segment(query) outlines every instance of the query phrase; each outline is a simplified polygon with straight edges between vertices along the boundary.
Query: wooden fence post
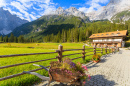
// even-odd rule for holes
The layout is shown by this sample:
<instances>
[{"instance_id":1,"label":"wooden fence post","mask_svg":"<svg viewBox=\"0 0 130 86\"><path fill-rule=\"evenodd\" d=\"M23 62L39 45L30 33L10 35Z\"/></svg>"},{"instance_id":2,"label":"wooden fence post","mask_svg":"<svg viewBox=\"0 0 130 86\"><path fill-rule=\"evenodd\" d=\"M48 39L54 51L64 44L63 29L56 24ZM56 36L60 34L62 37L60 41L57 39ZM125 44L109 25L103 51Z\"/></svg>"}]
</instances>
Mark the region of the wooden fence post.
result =
<instances>
[{"instance_id":1,"label":"wooden fence post","mask_svg":"<svg viewBox=\"0 0 130 86\"><path fill-rule=\"evenodd\" d=\"M111 52L110 47L109 45L109 54Z\"/></svg>"},{"instance_id":2,"label":"wooden fence post","mask_svg":"<svg viewBox=\"0 0 130 86\"><path fill-rule=\"evenodd\" d=\"M63 47L64 46L60 45L58 47L59 52L58 53L58 61L61 62L62 61L62 57Z\"/></svg>"},{"instance_id":3,"label":"wooden fence post","mask_svg":"<svg viewBox=\"0 0 130 86\"><path fill-rule=\"evenodd\" d=\"M114 54L115 52L115 46L114 48Z\"/></svg>"},{"instance_id":4,"label":"wooden fence post","mask_svg":"<svg viewBox=\"0 0 130 86\"><path fill-rule=\"evenodd\" d=\"M103 54L103 47L101 47L101 54Z\"/></svg>"},{"instance_id":5,"label":"wooden fence post","mask_svg":"<svg viewBox=\"0 0 130 86\"><path fill-rule=\"evenodd\" d=\"M105 48L105 52L107 55L107 45Z\"/></svg>"},{"instance_id":6,"label":"wooden fence post","mask_svg":"<svg viewBox=\"0 0 130 86\"><path fill-rule=\"evenodd\" d=\"M111 51L113 55L113 47L111 47Z\"/></svg>"},{"instance_id":7,"label":"wooden fence post","mask_svg":"<svg viewBox=\"0 0 130 86\"><path fill-rule=\"evenodd\" d=\"M83 56L82 57L84 61L85 59L85 45L83 45L83 53L82 51Z\"/></svg>"},{"instance_id":8,"label":"wooden fence post","mask_svg":"<svg viewBox=\"0 0 130 86\"><path fill-rule=\"evenodd\" d=\"M119 47L117 47L117 51L119 51Z\"/></svg>"},{"instance_id":9,"label":"wooden fence post","mask_svg":"<svg viewBox=\"0 0 130 86\"><path fill-rule=\"evenodd\" d=\"M94 55L96 55L96 46L94 46L94 50L92 51L94 51Z\"/></svg>"}]
</instances>

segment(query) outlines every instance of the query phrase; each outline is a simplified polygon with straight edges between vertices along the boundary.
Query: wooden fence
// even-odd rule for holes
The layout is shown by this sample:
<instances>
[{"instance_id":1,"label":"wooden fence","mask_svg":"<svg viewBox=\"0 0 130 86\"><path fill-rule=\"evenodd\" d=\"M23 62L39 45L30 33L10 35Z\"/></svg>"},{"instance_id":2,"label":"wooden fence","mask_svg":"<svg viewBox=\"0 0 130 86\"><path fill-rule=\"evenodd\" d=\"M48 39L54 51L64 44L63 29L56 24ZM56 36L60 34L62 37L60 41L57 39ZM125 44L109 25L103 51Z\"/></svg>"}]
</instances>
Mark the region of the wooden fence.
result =
<instances>
[{"instance_id":1,"label":"wooden fence","mask_svg":"<svg viewBox=\"0 0 130 86\"><path fill-rule=\"evenodd\" d=\"M63 57L74 55L78 54L82 54L82 56L81 57L77 57L72 59L73 60L81 58L84 60L85 60L85 57L88 56L96 54L97 52L103 54L103 49L105 49L105 54L109 53L108 52L108 49L110 54L110 52L113 53L120 50L119 49L119 48L110 47L108 48L109 47L102 48L104 47L99 48L101 49L99 50L98 51L96 47L92 48L85 48L85 47L84 45L82 49L71 49L63 50L63 46L61 45L59 45L58 48L59 49L54 52L40 53L36 53L22 54L7 55L1 55L0 58L5 58L9 57L7 58L11 57L20 56L35 55L46 54L50 54L59 53L57 54L59 55L54 58L46 59L35 61L28 62L16 64L4 66L0 67L0 69L8 68L17 66L22 65L33 63L46 61L56 59L58 59L59 62L61 62ZM26 74L27 73L22 72L17 74L16 74L0 78L0 82L1 81L15 77ZM61 55L64 53L62 52L69 51L79 51L82 50L82 53L77 53L65 55ZM40 70L44 69L43 68L39 68L37 69L31 70L28 72L34 72ZM86 53L90 53L88 52L93 52L93 54L86 55ZM93 51L88 51L86 52L87 49L93 49ZM48 66L47 66L45 67L50 67Z\"/></svg>"}]
</instances>

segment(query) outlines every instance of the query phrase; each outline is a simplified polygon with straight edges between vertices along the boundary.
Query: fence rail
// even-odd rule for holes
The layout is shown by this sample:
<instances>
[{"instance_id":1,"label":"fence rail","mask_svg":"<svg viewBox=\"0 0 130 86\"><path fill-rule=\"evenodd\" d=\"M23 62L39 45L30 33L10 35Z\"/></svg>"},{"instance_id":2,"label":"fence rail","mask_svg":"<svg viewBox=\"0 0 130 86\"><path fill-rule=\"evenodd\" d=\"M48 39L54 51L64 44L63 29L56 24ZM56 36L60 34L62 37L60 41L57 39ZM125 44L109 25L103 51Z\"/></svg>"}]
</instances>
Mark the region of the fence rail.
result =
<instances>
[{"instance_id":1,"label":"fence rail","mask_svg":"<svg viewBox=\"0 0 130 86\"><path fill-rule=\"evenodd\" d=\"M4 66L0 67L0 69L5 69L6 68L13 67L17 66L22 65L33 63L45 61L56 59L58 59L59 62L61 62L63 57L74 55L78 54L82 54L82 56L81 57L77 57L72 59L73 60L81 58L84 60L85 60L85 57L88 56L93 55L97 53L97 51L100 51L101 54L103 54L103 49L105 49L105 53L107 54L108 52L107 52L109 49L109 52L113 53L116 51L119 51L119 48L109 47L110 48L106 47L105 48L103 47L99 48L102 50L96 50L96 47L92 48L85 48L85 47L84 45L82 49L73 49L63 50L63 46L61 45L59 45L58 48L59 49L54 52L50 52L40 53L35 53L21 54L7 55L1 55L0 58L14 57L19 56L35 55L46 54L51 54L58 53L58 56L55 57L57 58L53 58L41 60L28 62L16 64ZM0 78L0 82L1 81L12 78L22 75L26 74L23 72L21 73L20 73L4 77ZM70 51L78 51L81 50L83 51L81 53L77 53L65 55L62 55L63 52ZM41 70L44 68L39 68L37 69L31 70L28 72L33 72L36 71ZM88 49L93 49L93 51L84 52ZM90 52L94 52L92 53L94 54L84 55ZM49 67L48 65L47 67Z\"/></svg>"}]
</instances>

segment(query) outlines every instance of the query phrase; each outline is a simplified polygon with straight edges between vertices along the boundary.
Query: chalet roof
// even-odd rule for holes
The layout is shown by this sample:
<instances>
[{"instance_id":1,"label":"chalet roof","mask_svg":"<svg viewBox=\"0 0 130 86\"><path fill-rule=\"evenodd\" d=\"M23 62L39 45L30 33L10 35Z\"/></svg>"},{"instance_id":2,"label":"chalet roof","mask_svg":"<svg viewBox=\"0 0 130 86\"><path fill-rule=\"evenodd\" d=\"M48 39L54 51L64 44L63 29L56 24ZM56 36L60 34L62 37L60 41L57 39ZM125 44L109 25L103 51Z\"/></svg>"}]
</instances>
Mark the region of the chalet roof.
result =
<instances>
[{"instance_id":1,"label":"chalet roof","mask_svg":"<svg viewBox=\"0 0 130 86\"><path fill-rule=\"evenodd\" d=\"M124 31L119 31L109 32L101 33L93 34L88 38L95 38L108 37L115 37L122 36L123 37L127 35L127 30L122 30Z\"/></svg>"}]
</instances>

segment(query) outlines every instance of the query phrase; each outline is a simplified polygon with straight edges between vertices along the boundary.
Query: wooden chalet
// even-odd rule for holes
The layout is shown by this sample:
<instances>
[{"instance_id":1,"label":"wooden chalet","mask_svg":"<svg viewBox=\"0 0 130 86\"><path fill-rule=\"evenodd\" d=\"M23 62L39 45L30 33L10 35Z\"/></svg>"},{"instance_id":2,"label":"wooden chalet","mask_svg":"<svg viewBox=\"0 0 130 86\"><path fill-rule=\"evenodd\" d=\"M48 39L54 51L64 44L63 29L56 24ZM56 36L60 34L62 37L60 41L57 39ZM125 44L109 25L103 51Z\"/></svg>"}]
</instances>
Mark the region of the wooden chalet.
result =
<instances>
[{"instance_id":1,"label":"wooden chalet","mask_svg":"<svg viewBox=\"0 0 130 86\"><path fill-rule=\"evenodd\" d=\"M128 34L127 30L122 30L124 31L119 31L109 32L101 33L93 34L88 38L92 39L91 45L94 46L100 47L104 46L105 48L105 46L112 47L124 47L125 43L124 39Z\"/></svg>"}]
</instances>

